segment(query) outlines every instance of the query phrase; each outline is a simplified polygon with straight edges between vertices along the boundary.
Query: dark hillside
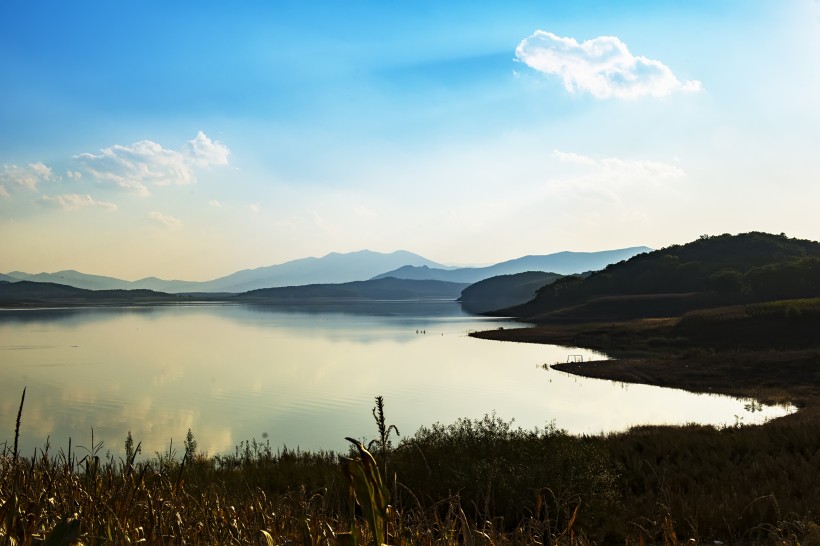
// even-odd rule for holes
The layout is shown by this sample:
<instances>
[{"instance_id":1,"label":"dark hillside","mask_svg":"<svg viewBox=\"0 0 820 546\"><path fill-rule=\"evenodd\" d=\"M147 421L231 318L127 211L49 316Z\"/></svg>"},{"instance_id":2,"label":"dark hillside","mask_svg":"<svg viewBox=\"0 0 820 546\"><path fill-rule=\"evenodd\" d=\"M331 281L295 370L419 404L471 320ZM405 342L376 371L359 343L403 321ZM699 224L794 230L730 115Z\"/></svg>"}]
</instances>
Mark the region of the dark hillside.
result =
<instances>
[{"instance_id":1,"label":"dark hillside","mask_svg":"<svg viewBox=\"0 0 820 546\"><path fill-rule=\"evenodd\" d=\"M676 316L692 309L779 299L812 297L820 295L820 242L792 239L785 236L753 232L739 235L704 236L689 244L672 246L637 256L610 266L585 278L575 276L563 278L541 289L534 300L514 308L502 310L502 314L548 321L555 319L551 315L557 311L587 305L601 298L647 295L688 295L683 303L681 296L669 298L669 306L656 305L649 317ZM583 320L614 320L622 318L634 318L635 311L625 299L622 306L611 306L605 313L585 312Z\"/></svg>"},{"instance_id":2,"label":"dark hillside","mask_svg":"<svg viewBox=\"0 0 820 546\"><path fill-rule=\"evenodd\" d=\"M369 281L360 281L338 284L320 284L262 289L236 294L170 294L143 289L131 290L88 290L60 284L25 281L10 283L0 281L0 306L17 307L52 305L63 305L70 306L93 305L141 304L201 301L225 301L247 303L285 303L292 304L329 302L384 301L455 300L468 285L464 283L453 283L442 281L416 281L389 278Z\"/></svg>"},{"instance_id":3,"label":"dark hillside","mask_svg":"<svg viewBox=\"0 0 820 546\"><path fill-rule=\"evenodd\" d=\"M383 278L366 281L358 281L336 284L317 284L298 286L269 288L250 291L235 296L232 300L246 302L273 303L279 302L304 303L327 301L344 301L367 300L396 301L433 300L455 300L468 284L429 280L411 280L391 278Z\"/></svg>"},{"instance_id":4,"label":"dark hillside","mask_svg":"<svg viewBox=\"0 0 820 546\"><path fill-rule=\"evenodd\" d=\"M481 313L509 307L527 302L534 298L540 288L562 277L560 274L537 271L529 271L522 273L496 276L475 283L464 289L459 300L463 309L471 313Z\"/></svg>"},{"instance_id":5,"label":"dark hillside","mask_svg":"<svg viewBox=\"0 0 820 546\"><path fill-rule=\"evenodd\" d=\"M171 302L179 301L178 296L149 290L88 290L66 285L28 281L20 281L11 283L0 283L0 304L7 305L40 305L44 304L55 305L75 305L98 304Z\"/></svg>"}]
</instances>

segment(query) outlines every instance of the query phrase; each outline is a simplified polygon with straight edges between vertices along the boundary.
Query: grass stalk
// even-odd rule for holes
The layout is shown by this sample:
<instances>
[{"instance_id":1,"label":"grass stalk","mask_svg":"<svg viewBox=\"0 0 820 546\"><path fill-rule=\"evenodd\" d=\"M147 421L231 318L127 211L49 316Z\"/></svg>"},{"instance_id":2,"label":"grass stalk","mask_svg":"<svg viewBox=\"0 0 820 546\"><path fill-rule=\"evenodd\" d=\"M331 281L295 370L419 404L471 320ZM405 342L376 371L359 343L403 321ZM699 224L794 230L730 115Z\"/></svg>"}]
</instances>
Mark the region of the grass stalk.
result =
<instances>
[{"instance_id":1,"label":"grass stalk","mask_svg":"<svg viewBox=\"0 0 820 546\"><path fill-rule=\"evenodd\" d=\"M22 394L20 403L19 408L17 413L15 430L14 445L13 454L14 462L17 462L19 453L18 452L19 441L21 422L22 412L24 404L26 392L26 387L24 387Z\"/></svg>"}]
</instances>

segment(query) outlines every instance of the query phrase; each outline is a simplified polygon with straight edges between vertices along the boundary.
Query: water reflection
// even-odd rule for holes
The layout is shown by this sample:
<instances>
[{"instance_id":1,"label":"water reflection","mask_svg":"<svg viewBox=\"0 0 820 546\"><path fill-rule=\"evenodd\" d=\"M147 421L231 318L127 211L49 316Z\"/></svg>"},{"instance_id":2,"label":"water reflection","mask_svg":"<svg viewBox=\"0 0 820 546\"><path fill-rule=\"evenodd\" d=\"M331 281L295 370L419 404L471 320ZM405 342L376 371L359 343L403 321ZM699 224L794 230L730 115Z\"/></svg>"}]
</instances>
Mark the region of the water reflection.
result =
<instances>
[{"instance_id":1,"label":"water reflection","mask_svg":"<svg viewBox=\"0 0 820 546\"><path fill-rule=\"evenodd\" d=\"M733 424L739 414L747 424L785 413L785 409L754 406L754 413L743 409L748 400L700 396L682 391L580 378L542 368L543 364L567 360L568 355L582 355L585 360L597 355L582 349L474 340L466 335L471 330L495 328L509 323L466 315L453 302L430 304L373 304L344 308L277 308L236 305L174 306L0 312L0 441L13 441L15 415L23 387L28 386L21 440L25 452L41 446L50 435L52 444L65 447L70 436L74 445L90 443L91 428L113 453L120 453L129 429L146 454L167 451L171 439L179 446L189 428L195 433L200 448L212 454L229 451L240 441L268 436L273 446L343 449L345 436L371 438L375 432L370 412L374 395L385 395L388 420L406 434L435 422L450 423L461 417L478 418L492 411L526 429L552 422L575 433L607 432L646 423L698 423Z\"/></svg>"}]
</instances>

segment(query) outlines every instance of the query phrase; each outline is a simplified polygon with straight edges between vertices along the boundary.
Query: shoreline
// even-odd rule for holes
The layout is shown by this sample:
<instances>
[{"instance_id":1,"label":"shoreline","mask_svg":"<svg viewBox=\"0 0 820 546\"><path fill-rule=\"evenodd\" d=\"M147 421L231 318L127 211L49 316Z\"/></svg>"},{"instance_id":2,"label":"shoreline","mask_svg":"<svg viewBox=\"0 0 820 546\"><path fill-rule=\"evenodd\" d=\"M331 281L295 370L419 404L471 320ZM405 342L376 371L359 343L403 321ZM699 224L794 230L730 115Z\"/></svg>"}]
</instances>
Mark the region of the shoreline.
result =
<instances>
[{"instance_id":1,"label":"shoreline","mask_svg":"<svg viewBox=\"0 0 820 546\"><path fill-rule=\"evenodd\" d=\"M699 346L669 335L675 319L655 319L634 322L535 326L470 333L475 338L510 342L565 345L597 350L612 356L610 360L558 363L549 366L554 369L579 376L630 383L680 389L695 393L718 394L753 399L765 404L791 404L798 410L777 420L816 420L820 415L820 348L785 349L725 350Z\"/></svg>"}]
</instances>

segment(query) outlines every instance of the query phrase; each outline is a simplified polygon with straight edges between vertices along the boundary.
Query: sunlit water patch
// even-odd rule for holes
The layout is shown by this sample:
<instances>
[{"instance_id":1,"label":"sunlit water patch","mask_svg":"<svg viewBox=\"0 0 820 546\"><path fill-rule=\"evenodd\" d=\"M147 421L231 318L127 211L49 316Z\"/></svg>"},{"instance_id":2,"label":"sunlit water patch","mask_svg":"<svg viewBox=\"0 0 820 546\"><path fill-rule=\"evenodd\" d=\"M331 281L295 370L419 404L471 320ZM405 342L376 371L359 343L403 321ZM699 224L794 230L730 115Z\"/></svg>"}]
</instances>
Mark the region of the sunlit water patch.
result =
<instances>
[{"instance_id":1,"label":"sunlit water patch","mask_svg":"<svg viewBox=\"0 0 820 546\"><path fill-rule=\"evenodd\" d=\"M467 336L470 331L516 326L508 322L465 315L455 303L393 304L382 303L343 309L288 309L225 305L11 311L0 311L0 442L13 443L15 419L23 386L28 387L21 428L21 445L25 454L49 440L53 446L90 445L92 426L95 441L105 441L105 449L119 455L129 430L147 454L166 451L172 441L179 447L190 427L201 449L211 454L230 451L242 440L268 439L273 447L345 449L344 437L371 438L376 434L371 411L375 395L385 396L387 417L405 436L435 422L447 424L461 417L478 418L491 412L524 428L542 427L552 423L573 433L591 434L623 430L633 425L699 423L720 425L751 424L788 413L789 408L753 406L750 401L723 396L698 395L678 390L581 378L543 367L578 354L584 360L606 357L584 349L480 340Z\"/></svg>"}]
</instances>

